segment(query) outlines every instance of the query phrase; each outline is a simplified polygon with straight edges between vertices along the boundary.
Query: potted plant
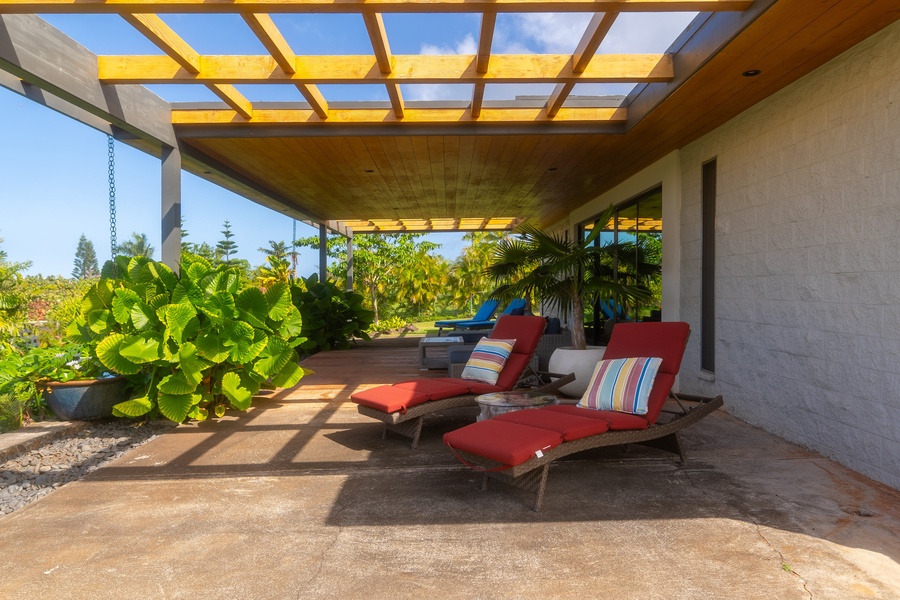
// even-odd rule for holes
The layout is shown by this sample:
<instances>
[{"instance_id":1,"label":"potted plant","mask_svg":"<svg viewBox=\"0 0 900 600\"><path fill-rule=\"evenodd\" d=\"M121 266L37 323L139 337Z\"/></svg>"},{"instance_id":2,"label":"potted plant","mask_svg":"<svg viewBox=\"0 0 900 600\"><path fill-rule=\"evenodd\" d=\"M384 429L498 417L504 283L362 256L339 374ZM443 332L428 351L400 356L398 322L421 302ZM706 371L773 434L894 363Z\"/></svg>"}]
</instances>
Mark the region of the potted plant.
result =
<instances>
[{"instance_id":1,"label":"potted plant","mask_svg":"<svg viewBox=\"0 0 900 600\"><path fill-rule=\"evenodd\" d=\"M500 285L492 292L492 296L502 298L525 297L537 297L544 306L558 313L566 320L572 315L572 346L558 348L551 357L550 370L576 373L576 381L561 388L562 392L573 397L583 394L595 365L602 359L604 347L588 347L584 327L584 308L598 299L612 298L617 304L648 298L651 294L645 286L624 284L619 278L618 259L626 254L632 256L640 250L635 244L627 243L595 245L595 241L613 216L615 209L611 206L597 218L591 231L584 239L568 240L563 236L543 232L529 223L519 227L518 236L500 240L493 257L493 263L487 267L488 274Z\"/></svg>"},{"instance_id":2,"label":"potted plant","mask_svg":"<svg viewBox=\"0 0 900 600\"><path fill-rule=\"evenodd\" d=\"M22 356L8 357L0 374L0 387L4 387L4 381L16 394L31 397L36 401L41 397L57 417L66 420L87 420L98 419L112 416L114 405L124 400L126 380L109 372L96 358L91 347L84 344L70 344L60 347L32 348Z\"/></svg>"}]
</instances>

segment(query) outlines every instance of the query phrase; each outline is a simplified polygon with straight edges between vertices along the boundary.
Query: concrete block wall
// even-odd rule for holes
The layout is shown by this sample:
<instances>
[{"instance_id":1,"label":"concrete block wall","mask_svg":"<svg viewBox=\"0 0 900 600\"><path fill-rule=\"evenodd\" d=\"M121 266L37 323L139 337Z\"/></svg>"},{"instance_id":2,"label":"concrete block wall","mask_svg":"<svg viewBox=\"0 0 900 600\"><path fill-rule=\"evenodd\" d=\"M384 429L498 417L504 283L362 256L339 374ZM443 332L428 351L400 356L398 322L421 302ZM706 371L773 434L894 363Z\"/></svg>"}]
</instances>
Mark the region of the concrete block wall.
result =
<instances>
[{"instance_id":1,"label":"concrete block wall","mask_svg":"<svg viewBox=\"0 0 900 600\"><path fill-rule=\"evenodd\" d=\"M900 25L896 23L681 150L682 201L681 316L694 327L680 382L684 391L724 394L727 408L737 417L826 455L878 481L900 489ZM716 271L716 365L714 377L700 371L700 241L701 165L714 157L717 161Z\"/></svg>"}]
</instances>

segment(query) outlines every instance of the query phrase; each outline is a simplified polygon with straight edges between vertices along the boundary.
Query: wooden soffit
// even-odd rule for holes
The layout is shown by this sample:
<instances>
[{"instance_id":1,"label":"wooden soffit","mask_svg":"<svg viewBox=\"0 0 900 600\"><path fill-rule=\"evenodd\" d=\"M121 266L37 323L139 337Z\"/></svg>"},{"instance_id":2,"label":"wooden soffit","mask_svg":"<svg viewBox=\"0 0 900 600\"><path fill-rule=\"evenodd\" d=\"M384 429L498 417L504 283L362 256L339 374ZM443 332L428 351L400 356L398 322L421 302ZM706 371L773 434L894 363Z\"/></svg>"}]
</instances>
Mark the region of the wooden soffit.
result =
<instances>
[{"instance_id":1,"label":"wooden soffit","mask_svg":"<svg viewBox=\"0 0 900 600\"><path fill-rule=\"evenodd\" d=\"M251 198L344 230L383 232L511 229L526 218L542 225L552 223L664 155L687 144L900 18L895 0L498 0L0 0L0 14L118 14L161 50L161 55L100 55L84 68L102 89L125 92L134 84L205 85L221 102L170 105L170 128L190 159L188 168L220 184L226 180ZM407 55L394 53L382 17L383 13L481 13L477 53L469 55ZM585 12L593 14L572 54L493 54L492 41L498 13ZM282 13L356 13L363 19L370 55L297 55L269 15ZM621 12L701 11L699 15L665 54L605 54L597 51ZM239 14L267 51L264 55L207 55L199 53L159 16L166 13ZM402 97L401 84L471 85L472 97L466 102L414 102ZM388 102L336 102L319 88L325 85L384 85ZM485 85L552 83L548 97L486 102ZM250 101L239 87L246 84L295 86L304 101L277 104ZM17 64L19 48L0 49L0 66L25 82L56 94L61 90ZM628 97L573 97L578 83L636 83ZM115 125L141 138L141 128L126 120ZM36 48L33 53L52 64L54 48ZM92 103L65 93L61 96L81 107ZM742 75L749 70L761 71L755 78ZM0 84L16 91L19 83ZM153 132L155 141L168 136Z\"/></svg>"}]
</instances>

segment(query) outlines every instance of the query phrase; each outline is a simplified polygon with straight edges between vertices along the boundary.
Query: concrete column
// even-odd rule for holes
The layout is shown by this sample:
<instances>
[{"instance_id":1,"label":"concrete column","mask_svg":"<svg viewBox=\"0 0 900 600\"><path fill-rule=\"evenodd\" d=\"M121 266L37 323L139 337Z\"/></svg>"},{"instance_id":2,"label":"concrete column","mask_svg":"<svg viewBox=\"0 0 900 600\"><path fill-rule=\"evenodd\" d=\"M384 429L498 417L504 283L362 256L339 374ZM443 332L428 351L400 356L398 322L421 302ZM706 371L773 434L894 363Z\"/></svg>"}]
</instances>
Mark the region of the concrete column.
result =
<instances>
[{"instance_id":1,"label":"concrete column","mask_svg":"<svg viewBox=\"0 0 900 600\"><path fill-rule=\"evenodd\" d=\"M352 236L348 236L346 249L347 263L347 291L353 291L353 240Z\"/></svg>"},{"instance_id":2,"label":"concrete column","mask_svg":"<svg viewBox=\"0 0 900 600\"><path fill-rule=\"evenodd\" d=\"M324 224L320 224L319 229L319 278L323 283L327 278L327 229Z\"/></svg>"},{"instance_id":3,"label":"concrete column","mask_svg":"<svg viewBox=\"0 0 900 600\"><path fill-rule=\"evenodd\" d=\"M162 160L161 229L162 236L161 261L178 273L180 269L181 251L181 169L182 165L180 149L163 145L162 150Z\"/></svg>"}]
</instances>

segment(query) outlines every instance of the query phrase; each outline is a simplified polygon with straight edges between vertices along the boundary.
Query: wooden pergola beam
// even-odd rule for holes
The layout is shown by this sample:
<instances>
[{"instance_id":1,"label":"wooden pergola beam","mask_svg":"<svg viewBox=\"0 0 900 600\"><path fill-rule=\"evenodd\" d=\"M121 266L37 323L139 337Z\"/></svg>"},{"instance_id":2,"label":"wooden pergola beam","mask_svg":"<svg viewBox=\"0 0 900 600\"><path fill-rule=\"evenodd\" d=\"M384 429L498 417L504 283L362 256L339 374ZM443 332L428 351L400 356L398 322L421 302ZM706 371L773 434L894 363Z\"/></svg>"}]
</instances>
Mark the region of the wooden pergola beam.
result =
<instances>
[{"instance_id":1,"label":"wooden pergola beam","mask_svg":"<svg viewBox=\"0 0 900 600\"><path fill-rule=\"evenodd\" d=\"M123 15L123 18L163 51L185 71L192 74L200 73L201 56L158 16L154 14L135 14L133 15ZM227 83L211 83L206 86L244 118L252 118L252 105L234 86Z\"/></svg>"},{"instance_id":2,"label":"wooden pergola beam","mask_svg":"<svg viewBox=\"0 0 900 600\"><path fill-rule=\"evenodd\" d=\"M528 107L505 109L483 108L479 117L473 117L467 108L449 108L443 109L423 108L406 108L403 115L397 115L393 108L375 109L359 109L335 111L326 121L311 110L299 109L254 109L252 121L253 125L294 124L326 124L333 126L352 124L383 124L395 122L431 124L454 123L531 123L566 122L621 123L627 119L627 110L623 108L562 108L554 118L547 117L544 107ZM236 116L233 110L212 109L180 110L175 108L172 112L172 123L178 125L219 125L223 126L247 124L234 121Z\"/></svg>"},{"instance_id":3,"label":"wooden pergola beam","mask_svg":"<svg viewBox=\"0 0 900 600\"><path fill-rule=\"evenodd\" d=\"M391 74L393 70L393 62L389 44L381 13L363 13L363 18L373 49L379 72L385 75ZM405 107L399 85L387 83L386 88L395 115L398 119L404 116Z\"/></svg>"},{"instance_id":4,"label":"wooden pergola beam","mask_svg":"<svg viewBox=\"0 0 900 600\"><path fill-rule=\"evenodd\" d=\"M286 73L271 56L202 56L200 73L191 73L169 56L99 56L99 80L108 83L223 83L232 84L287 83L317 83L340 84L363 83L578 83L645 83L670 81L674 76L672 56L665 54L605 54L592 61L582 73L574 72L571 54L547 54L543 55L491 55L489 72L477 73L475 55L394 55L390 57L393 69L384 73L373 56L353 55L296 57L294 73Z\"/></svg>"},{"instance_id":5,"label":"wooden pergola beam","mask_svg":"<svg viewBox=\"0 0 900 600\"><path fill-rule=\"evenodd\" d=\"M247 24L271 55L282 70L286 73L295 73L296 56L270 16L263 13L242 14ZM316 86L311 84L297 84L297 88L316 113L323 119L328 117L328 104Z\"/></svg>"},{"instance_id":6,"label":"wooden pergola beam","mask_svg":"<svg viewBox=\"0 0 900 600\"><path fill-rule=\"evenodd\" d=\"M332 0L236 0L212 3L204 0L0 0L0 13L13 14L66 14L214 13L432 13L567 12L698 12L743 11L753 4L753 0L343 0L339 2Z\"/></svg>"},{"instance_id":7,"label":"wooden pergola beam","mask_svg":"<svg viewBox=\"0 0 900 600\"><path fill-rule=\"evenodd\" d=\"M211 91L233 109L237 114L246 119L252 118L253 114L253 110L252 103L243 96L234 86L227 84L213 84L208 86Z\"/></svg>"},{"instance_id":8,"label":"wooden pergola beam","mask_svg":"<svg viewBox=\"0 0 900 600\"><path fill-rule=\"evenodd\" d=\"M281 69L288 73L293 73L296 56L270 16L263 13L246 13L241 16L266 49L276 61Z\"/></svg>"},{"instance_id":9,"label":"wooden pergola beam","mask_svg":"<svg viewBox=\"0 0 900 600\"><path fill-rule=\"evenodd\" d=\"M496 13L484 13L482 16L476 60L476 71L480 74L488 73L494 31L496 23ZM471 108L472 116L477 118L481 112L485 89L485 84L480 82L474 84Z\"/></svg>"},{"instance_id":10,"label":"wooden pergola beam","mask_svg":"<svg viewBox=\"0 0 900 600\"><path fill-rule=\"evenodd\" d=\"M160 144L176 146L179 141L172 126L170 105L144 87L107 85L102 84L96 79L97 57L73 40L35 15L0 15L0 64L0 68L35 89L28 90L23 86L21 92L30 96L53 95L42 103L92 126L100 124L94 119L100 119L156 146ZM68 110L56 100L70 104L74 110ZM13 80L6 78L12 88L18 87ZM51 55L44 48L56 48L56 52Z\"/></svg>"},{"instance_id":11,"label":"wooden pergola beam","mask_svg":"<svg viewBox=\"0 0 900 600\"><path fill-rule=\"evenodd\" d=\"M196 74L200 72L200 55L165 23L160 17L154 14L126 14L121 17L130 24L163 51L189 73Z\"/></svg>"},{"instance_id":12,"label":"wooden pergola beam","mask_svg":"<svg viewBox=\"0 0 900 600\"><path fill-rule=\"evenodd\" d=\"M497 17L496 13L484 13L482 16L476 60L476 71L483 74L488 71L494 32Z\"/></svg>"},{"instance_id":13,"label":"wooden pergola beam","mask_svg":"<svg viewBox=\"0 0 900 600\"><path fill-rule=\"evenodd\" d=\"M619 13L615 12L594 14L583 35L572 57L573 71L577 73L583 73L587 68L603 40L613 25ZM555 116L574 87L574 83L561 83L556 86L547 103L547 114L551 117Z\"/></svg>"}]
</instances>

